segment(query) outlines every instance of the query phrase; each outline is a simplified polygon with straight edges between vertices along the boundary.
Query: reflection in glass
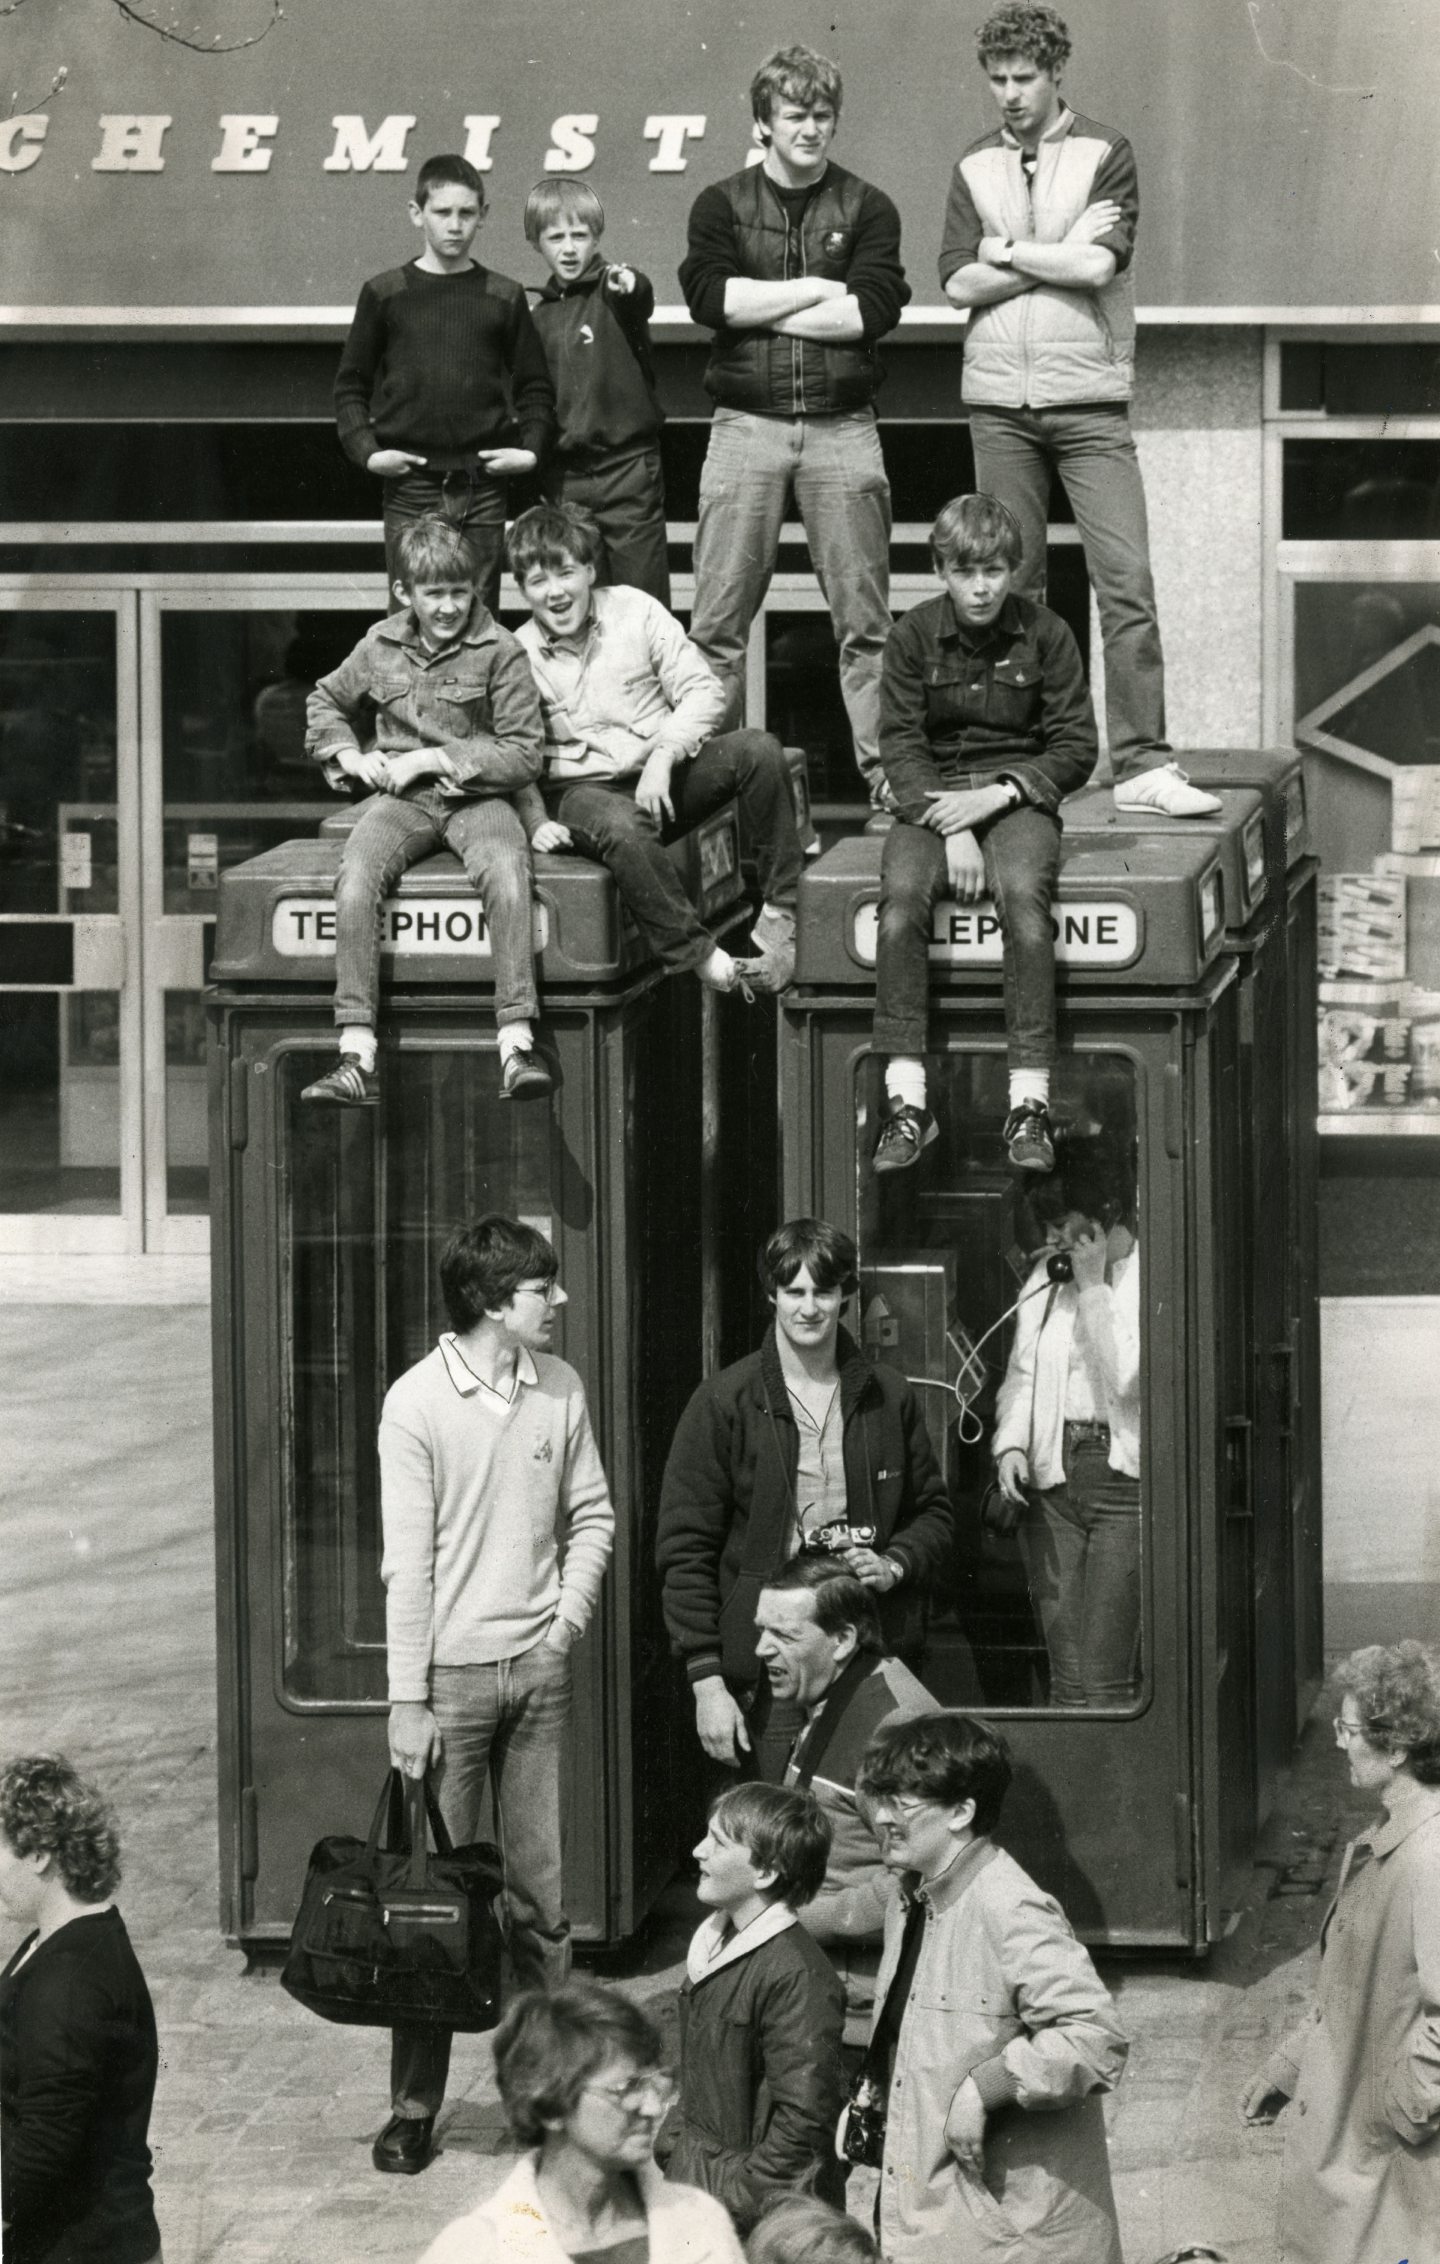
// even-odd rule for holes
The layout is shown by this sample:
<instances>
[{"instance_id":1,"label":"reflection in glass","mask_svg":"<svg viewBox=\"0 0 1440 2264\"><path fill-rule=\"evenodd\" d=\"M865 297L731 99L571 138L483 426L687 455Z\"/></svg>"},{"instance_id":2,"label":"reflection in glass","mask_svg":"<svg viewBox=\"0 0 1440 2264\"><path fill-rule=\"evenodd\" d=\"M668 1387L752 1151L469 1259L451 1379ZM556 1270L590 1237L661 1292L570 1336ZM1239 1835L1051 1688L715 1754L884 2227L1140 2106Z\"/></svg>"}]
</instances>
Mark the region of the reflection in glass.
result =
<instances>
[{"instance_id":1,"label":"reflection in glass","mask_svg":"<svg viewBox=\"0 0 1440 2264\"><path fill-rule=\"evenodd\" d=\"M203 998L200 992L166 991L164 995L165 1046L167 1211L172 1215L206 1215L209 1196L206 1025Z\"/></svg>"},{"instance_id":2,"label":"reflection in glass","mask_svg":"<svg viewBox=\"0 0 1440 2264\"><path fill-rule=\"evenodd\" d=\"M916 1671L944 1703L993 1707L1126 1708L1141 1697L1145 1531L1140 1492L1141 1262L1136 1235L1136 1073L1128 1058L1098 1051L1063 1057L1051 1089L1058 1161L1053 1175L1017 1174L1008 1168L1000 1138L1007 1092L1003 1053L933 1055L926 1063L942 1134L915 1170L874 1177L867 1163L883 1102L883 1064L872 1056L859 1063L857 1139L861 1260L860 1328L866 1352L899 1368L916 1385L955 1511L958 1537L950 1571L932 1595L927 1647Z\"/></svg>"},{"instance_id":3,"label":"reflection in glass","mask_svg":"<svg viewBox=\"0 0 1440 2264\"><path fill-rule=\"evenodd\" d=\"M114 992L0 991L0 1212L112 1216L120 1211L120 1001Z\"/></svg>"},{"instance_id":4,"label":"reflection in glass","mask_svg":"<svg viewBox=\"0 0 1440 2264\"><path fill-rule=\"evenodd\" d=\"M167 805L264 802L319 803L325 812L339 803L304 752L305 701L317 678L335 668L374 624L373 612L284 611L167 613L162 618L162 728L164 793Z\"/></svg>"},{"instance_id":5,"label":"reflection in glass","mask_svg":"<svg viewBox=\"0 0 1440 2264\"><path fill-rule=\"evenodd\" d=\"M851 728L840 691L837 643L829 615L815 612L773 613L766 616L766 726L788 746L798 746L805 751L812 800L863 803L868 799L855 760Z\"/></svg>"},{"instance_id":6,"label":"reflection in glass","mask_svg":"<svg viewBox=\"0 0 1440 2264\"><path fill-rule=\"evenodd\" d=\"M0 912L38 914L115 912L115 892L116 664L114 619L109 613L24 613L0 613Z\"/></svg>"},{"instance_id":7,"label":"reflection in glass","mask_svg":"<svg viewBox=\"0 0 1440 2264\"><path fill-rule=\"evenodd\" d=\"M287 1696L304 1701L383 1701L386 1691L379 1485L375 1442L383 1396L392 1380L431 1350L447 1323L439 1301L438 1260L453 1225L495 1209L552 1232L550 1112L502 1105L494 1049L404 1051L386 1071L384 1104L375 1112L301 1107L297 1097L325 1055L290 1051L279 1066L290 1170L281 1246L288 1253L289 1373L286 1386L286 1489L282 1512L282 1687Z\"/></svg>"}]
</instances>

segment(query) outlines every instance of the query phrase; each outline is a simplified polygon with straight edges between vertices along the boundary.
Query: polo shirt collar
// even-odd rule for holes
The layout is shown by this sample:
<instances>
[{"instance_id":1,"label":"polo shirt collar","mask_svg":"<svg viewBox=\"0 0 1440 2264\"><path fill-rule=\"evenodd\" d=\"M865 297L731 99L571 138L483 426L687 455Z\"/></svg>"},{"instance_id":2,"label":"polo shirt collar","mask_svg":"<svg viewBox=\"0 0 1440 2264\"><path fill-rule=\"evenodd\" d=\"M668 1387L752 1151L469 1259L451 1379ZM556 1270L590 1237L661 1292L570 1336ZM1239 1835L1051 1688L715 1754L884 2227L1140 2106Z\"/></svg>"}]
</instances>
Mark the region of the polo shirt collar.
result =
<instances>
[{"instance_id":1,"label":"polo shirt collar","mask_svg":"<svg viewBox=\"0 0 1440 2264\"><path fill-rule=\"evenodd\" d=\"M797 1924L796 1913L783 1903L772 1903L744 1929L726 1936L727 1921L721 1912L712 1913L697 1930L687 1951L687 1975L694 1986Z\"/></svg>"},{"instance_id":2,"label":"polo shirt collar","mask_svg":"<svg viewBox=\"0 0 1440 2264\"><path fill-rule=\"evenodd\" d=\"M968 651L977 651L1003 636L1012 637L1020 633L1023 625L1015 596L1012 590L1007 594L995 619L988 627L977 632L971 632L960 623L948 594L943 598L946 624L939 633L939 641L943 644L960 646Z\"/></svg>"},{"instance_id":3,"label":"polo shirt collar","mask_svg":"<svg viewBox=\"0 0 1440 2264\"><path fill-rule=\"evenodd\" d=\"M439 1350L451 1383L462 1397L470 1398L483 1391L493 1398L500 1397L476 1375L465 1360L454 1332L446 1332L439 1340ZM530 1351L522 1345L517 1352L516 1387L538 1383L538 1372Z\"/></svg>"}]
</instances>

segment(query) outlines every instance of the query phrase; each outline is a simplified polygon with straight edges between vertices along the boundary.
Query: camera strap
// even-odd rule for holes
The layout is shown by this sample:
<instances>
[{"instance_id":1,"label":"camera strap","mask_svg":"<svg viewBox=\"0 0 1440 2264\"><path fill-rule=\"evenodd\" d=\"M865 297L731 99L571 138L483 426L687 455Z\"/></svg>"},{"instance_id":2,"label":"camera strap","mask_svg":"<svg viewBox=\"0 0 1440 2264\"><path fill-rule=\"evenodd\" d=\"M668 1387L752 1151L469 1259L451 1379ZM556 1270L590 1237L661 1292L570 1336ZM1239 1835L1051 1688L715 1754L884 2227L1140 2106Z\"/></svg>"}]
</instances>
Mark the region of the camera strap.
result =
<instances>
[{"instance_id":1,"label":"camera strap","mask_svg":"<svg viewBox=\"0 0 1440 2264\"><path fill-rule=\"evenodd\" d=\"M791 1762L797 1771L794 1789L809 1790L820 1762L837 1732L854 1692L874 1669L878 1657L874 1652L858 1651L848 1662L827 1694L822 1709L797 1740Z\"/></svg>"},{"instance_id":2,"label":"camera strap","mask_svg":"<svg viewBox=\"0 0 1440 2264\"><path fill-rule=\"evenodd\" d=\"M897 1963L856 2081L869 2080L883 2097L888 2087L891 2060L913 1984L923 1942L927 1913L926 1905L917 1894L908 1907Z\"/></svg>"}]
</instances>

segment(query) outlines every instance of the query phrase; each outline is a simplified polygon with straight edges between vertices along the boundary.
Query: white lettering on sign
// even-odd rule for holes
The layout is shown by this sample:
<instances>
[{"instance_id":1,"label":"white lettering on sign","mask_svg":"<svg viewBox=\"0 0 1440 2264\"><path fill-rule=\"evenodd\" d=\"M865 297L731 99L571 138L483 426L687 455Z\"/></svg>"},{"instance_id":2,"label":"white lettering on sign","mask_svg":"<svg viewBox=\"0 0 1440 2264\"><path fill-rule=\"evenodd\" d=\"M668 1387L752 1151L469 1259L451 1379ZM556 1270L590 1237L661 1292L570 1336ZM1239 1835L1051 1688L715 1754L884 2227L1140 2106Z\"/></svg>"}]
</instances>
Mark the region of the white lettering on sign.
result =
<instances>
[{"instance_id":1,"label":"white lettering on sign","mask_svg":"<svg viewBox=\"0 0 1440 2264\"><path fill-rule=\"evenodd\" d=\"M587 169L595 161L596 149L593 137L598 128L598 114L565 114L555 119L551 129L552 144L542 160L545 172L574 173Z\"/></svg>"},{"instance_id":2,"label":"white lettering on sign","mask_svg":"<svg viewBox=\"0 0 1440 2264\"><path fill-rule=\"evenodd\" d=\"M324 160L322 169L331 172L367 171L402 172L406 169L406 142L418 119L411 114L394 114L384 118L373 135L368 134L364 117L355 115L338 115L331 118L336 135L334 148Z\"/></svg>"},{"instance_id":3,"label":"white lettering on sign","mask_svg":"<svg viewBox=\"0 0 1440 2264\"><path fill-rule=\"evenodd\" d=\"M1140 921L1134 906L1122 900L1074 901L1055 904L1051 920L1057 964L1072 967L1116 967L1130 964L1140 953ZM944 900L934 908L929 956L931 964L958 967L1000 966L1004 954L999 918L991 901L985 898L970 906ZM854 916L852 947L862 965L875 965L878 907L874 900L860 906Z\"/></svg>"},{"instance_id":4,"label":"white lettering on sign","mask_svg":"<svg viewBox=\"0 0 1440 2264\"><path fill-rule=\"evenodd\" d=\"M387 900L382 930L381 951L399 957L452 957L489 962L493 948L480 902L454 898ZM333 958L335 951L335 907L330 897L280 899L272 914L272 947L279 956L294 958ZM548 920L544 905L533 908L533 942L536 952L544 951L548 937Z\"/></svg>"},{"instance_id":5,"label":"white lettering on sign","mask_svg":"<svg viewBox=\"0 0 1440 2264\"><path fill-rule=\"evenodd\" d=\"M101 114L98 121L101 131L101 148L92 162L92 171L160 172L164 170L163 137L173 121L170 115Z\"/></svg>"},{"instance_id":6,"label":"white lettering on sign","mask_svg":"<svg viewBox=\"0 0 1440 2264\"><path fill-rule=\"evenodd\" d=\"M467 137L463 154L468 162L479 172L492 170L493 164L490 148L492 137L502 122L498 115L477 115L466 115L464 121Z\"/></svg>"},{"instance_id":7,"label":"white lettering on sign","mask_svg":"<svg viewBox=\"0 0 1440 2264\"><path fill-rule=\"evenodd\" d=\"M0 170L12 174L26 170L38 161L49 125L49 117L45 113L14 116L0 125Z\"/></svg>"},{"instance_id":8,"label":"white lettering on sign","mask_svg":"<svg viewBox=\"0 0 1440 2264\"><path fill-rule=\"evenodd\" d=\"M657 142L656 155L650 160L648 170L653 173L680 173L686 170L688 161L684 153L684 145L687 138L703 138L707 121L705 115L655 114L647 117L642 131L643 138Z\"/></svg>"},{"instance_id":9,"label":"white lettering on sign","mask_svg":"<svg viewBox=\"0 0 1440 2264\"><path fill-rule=\"evenodd\" d=\"M212 172L259 173L269 171L274 152L263 144L280 130L278 114L222 114L219 121L222 133L221 149L211 163Z\"/></svg>"}]
</instances>

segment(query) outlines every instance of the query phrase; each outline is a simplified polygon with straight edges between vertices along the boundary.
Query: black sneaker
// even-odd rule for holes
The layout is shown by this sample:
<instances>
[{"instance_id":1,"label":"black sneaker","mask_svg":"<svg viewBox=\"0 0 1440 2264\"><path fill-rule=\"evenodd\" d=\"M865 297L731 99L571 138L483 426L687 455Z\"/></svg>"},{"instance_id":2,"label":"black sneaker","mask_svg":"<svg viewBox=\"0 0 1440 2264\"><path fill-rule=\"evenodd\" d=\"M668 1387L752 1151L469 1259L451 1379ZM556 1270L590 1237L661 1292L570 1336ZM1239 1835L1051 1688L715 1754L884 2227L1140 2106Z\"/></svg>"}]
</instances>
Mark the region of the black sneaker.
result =
<instances>
[{"instance_id":1,"label":"black sneaker","mask_svg":"<svg viewBox=\"0 0 1440 2264\"><path fill-rule=\"evenodd\" d=\"M1055 1159L1050 1133L1050 1122L1046 1105L1030 1099L1019 1104L1006 1116L1003 1133L1010 1165L1016 1170L1048 1173L1054 1169Z\"/></svg>"},{"instance_id":2,"label":"black sneaker","mask_svg":"<svg viewBox=\"0 0 1440 2264\"><path fill-rule=\"evenodd\" d=\"M365 1069L356 1056L342 1054L331 1070L302 1090L300 1100L307 1103L322 1103L352 1107L374 1107L378 1105L380 1093L378 1073L375 1069Z\"/></svg>"},{"instance_id":3,"label":"black sneaker","mask_svg":"<svg viewBox=\"0 0 1440 2264\"><path fill-rule=\"evenodd\" d=\"M891 1110L883 1126L872 1161L872 1169L877 1175L905 1169L916 1165L923 1151L938 1138L938 1126L935 1116L928 1109L920 1110L909 1104L901 1104Z\"/></svg>"}]
</instances>

